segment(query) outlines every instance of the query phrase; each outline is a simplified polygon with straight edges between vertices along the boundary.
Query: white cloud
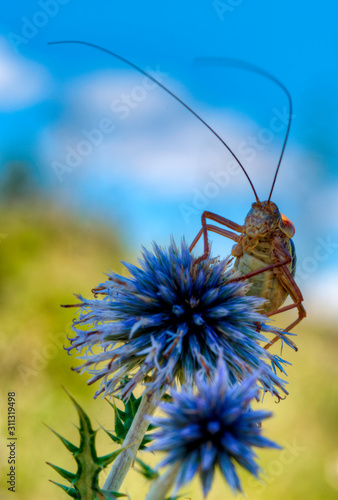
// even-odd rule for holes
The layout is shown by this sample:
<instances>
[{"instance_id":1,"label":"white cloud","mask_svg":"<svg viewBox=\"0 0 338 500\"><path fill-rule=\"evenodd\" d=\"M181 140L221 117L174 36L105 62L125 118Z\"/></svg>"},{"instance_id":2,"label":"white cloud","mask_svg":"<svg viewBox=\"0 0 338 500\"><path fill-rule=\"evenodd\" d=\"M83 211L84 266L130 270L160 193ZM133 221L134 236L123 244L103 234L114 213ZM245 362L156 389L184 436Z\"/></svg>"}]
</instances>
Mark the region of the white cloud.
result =
<instances>
[{"instance_id":1,"label":"white cloud","mask_svg":"<svg viewBox=\"0 0 338 500\"><path fill-rule=\"evenodd\" d=\"M76 79L68 86L66 97L69 103L78 112L82 110L89 114L95 115L98 112L102 114L109 112L114 99L120 99L124 95L130 96L136 104L135 98L141 99L143 112L150 112L163 103L165 95L161 89L151 82L152 88L150 89L147 84L149 81L146 77L130 70L125 71L111 70L96 72L81 77L81 79ZM145 99L142 98L140 92L144 94ZM165 82L170 86L172 83ZM177 88L177 83L173 82L174 83ZM143 90L138 89L142 87Z\"/></svg>"},{"instance_id":2,"label":"white cloud","mask_svg":"<svg viewBox=\"0 0 338 500\"><path fill-rule=\"evenodd\" d=\"M318 189L318 184L311 194L311 212L309 215L315 225L320 225L323 231L330 231L332 232L336 230L338 226L338 219L337 215L338 211L338 189L337 182L332 181L329 185Z\"/></svg>"},{"instance_id":3,"label":"white cloud","mask_svg":"<svg viewBox=\"0 0 338 500\"><path fill-rule=\"evenodd\" d=\"M321 319L328 322L334 320L338 321L338 289L337 285L338 281L338 267L332 267L326 271L321 273L315 279L311 280L311 284L306 288L306 301L305 305L308 312L308 316L314 319Z\"/></svg>"},{"instance_id":4,"label":"white cloud","mask_svg":"<svg viewBox=\"0 0 338 500\"><path fill-rule=\"evenodd\" d=\"M66 146L75 147L83 139L82 132L84 125L87 130L96 128L103 116L113 120L117 129L106 137L82 163L94 167L97 175L120 177L163 191L164 197L189 193L195 188L201 188L206 183L212 181L213 172L225 170L232 158L221 143L210 132L179 104L160 89L146 90L144 98L134 101L142 92L137 89L144 86L144 77L137 75L133 77L131 72L108 72L93 74L72 83L66 91L66 101L71 104L63 123L58 123L51 133L58 143L52 151L60 151L60 157L52 160L62 161ZM283 136L272 134L272 141L256 147L249 144L261 131L258 125L248 119L236 116L228 110L211 108L203 104L194 102L194 98L178 83L166 77L164 83L201 115L225 140L244 164L261 198L267 198L281 149ZM304 162L303 153L288 147L275 191L288 188L288 193L297 192L297 186L302 180L304 172L299 169ZM239 170L237 175L232 175L229 196L250 190L243 174ZM114 101L122 102L123 96L132 97L132 106L124 120L112 105ZM254 152L248 154L248 147Z\"/></svg>"},{"instance_id":5,"label":"white cloud","mask_svg":"<svg viewBox=\"0 0 338 500\"><path fill-rule=\"evenodd\" d=\"M47 72L42 66L15 53L8 41L2 38L0 41L0 110L7 112L22 109L31 106L45 98L48 91L49 79Z\"/></svg>"}]
</instances>

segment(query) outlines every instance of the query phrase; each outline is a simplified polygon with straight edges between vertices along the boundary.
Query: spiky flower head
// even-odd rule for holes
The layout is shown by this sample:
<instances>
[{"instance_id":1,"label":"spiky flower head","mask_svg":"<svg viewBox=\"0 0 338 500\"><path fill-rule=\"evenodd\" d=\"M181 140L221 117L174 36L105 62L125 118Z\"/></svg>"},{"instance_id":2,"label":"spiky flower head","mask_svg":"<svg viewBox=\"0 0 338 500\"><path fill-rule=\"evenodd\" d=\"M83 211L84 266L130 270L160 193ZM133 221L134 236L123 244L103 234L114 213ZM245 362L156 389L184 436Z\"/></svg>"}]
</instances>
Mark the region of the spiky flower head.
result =
<instances>
[{"instance_id":1,"label":"spiky flower head","mask_svg":"<svg viewBox=\"0 0 338 500\"><path fill-rule=\"evenodd\" d=\"M268 352L259 343L268 341L262 332L277 331L265 324L266 318L257 311L263 300L245 294L249 287L245 283L232 281L238 274L229 267L229 259L216 264L210 257L198 264L184 241L179 249L173 241L167 250L154 244L153 252L143 249L143 258L139 260L140 267L128 263L124 263L131 276L126 278L110 272L106 281L93 290L97 298L89 300L77 295L80 300L80 314L73 326L76 336L72 339L70 350L75 348L86 362L75 370L85 370L93 374L88 384L102 379L101 388L95 395L117 393L127 399L137 383L146 381L154 390L163 390L177 378L180 383L193 384L197 371L209 374L214 370L220 351L228 370L230 383L243 379L257 369L261 369L259 380L263 389L277 395L280 388L286 394L285 383L275 373L276 366L283 371L281 358ZM261 322L261 331L256 326Z\"/></svg>"},{"instance_id":2,"label":"spiky flower head","mask_svg":"<svg viewBox=\"0 0 338 500\"><path fill-rule=\"evenodd\" d=\"M242 491L240 481L234 464L238 463L257 478L260 469L256 462L256 454L251 447L265 447L280 448L279 446L262 435L261 422L272 414L264 410L255 411L251 409L251 402L257 395L257 372L241 383L230 384L224 361L220 359L218 369L214 374L213 380L209 381L197 375L196 379L197 393L190 388L184 388L181 393L172 389L172 402L161 404L162 410L166 413L165 417L149 417L149 420L160 428L152 435L155 439L149 451L164 451L167 456L158 467L180 465L175 484L175 493L198 473L205 497L211 488L216 465L234 492Z\"/></svg>"}]
</instances>

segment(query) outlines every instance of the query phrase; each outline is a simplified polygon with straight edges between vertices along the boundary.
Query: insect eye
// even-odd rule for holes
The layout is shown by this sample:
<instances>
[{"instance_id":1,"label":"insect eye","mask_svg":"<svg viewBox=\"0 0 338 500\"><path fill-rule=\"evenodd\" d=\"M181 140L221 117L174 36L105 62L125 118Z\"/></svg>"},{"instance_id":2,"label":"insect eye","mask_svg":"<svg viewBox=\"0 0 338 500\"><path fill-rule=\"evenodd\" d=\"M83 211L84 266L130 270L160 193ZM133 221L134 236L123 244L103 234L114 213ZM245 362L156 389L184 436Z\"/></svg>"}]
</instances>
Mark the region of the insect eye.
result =
<instances>
[{"instance_id":1,"label":"insect eye","mask_svg":"<svg viewBox=\"0 0 338 500\"><path fill-rule=\"evenodd\" d=\"M281 214L282 220L282 226L281 228L284 233L287 234L288 237L291 238L294 236L295 232L295 228L292 222L283 214Z\"/></svg>"}]
</instances>

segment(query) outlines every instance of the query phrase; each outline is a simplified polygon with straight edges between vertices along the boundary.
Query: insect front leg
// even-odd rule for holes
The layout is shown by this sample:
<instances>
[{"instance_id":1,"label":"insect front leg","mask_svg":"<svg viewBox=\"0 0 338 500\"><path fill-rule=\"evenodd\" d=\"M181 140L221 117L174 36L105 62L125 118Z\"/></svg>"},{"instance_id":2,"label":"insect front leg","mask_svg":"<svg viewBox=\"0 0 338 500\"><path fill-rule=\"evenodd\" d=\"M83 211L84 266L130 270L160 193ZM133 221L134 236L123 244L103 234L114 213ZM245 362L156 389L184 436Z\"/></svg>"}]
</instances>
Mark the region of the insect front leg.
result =
<instances>
[{"instance_id":1,"label":"insect front leg","mask_svg":"<svg viewBox=\"0 0 338 500\"><path fill-rule=\"evenodd\" d=\"M226 237L238 243L240 239L240 235L222 228L213 225L207 224L206 219L209 219L231 229L240 233L243 233L244 227L230 220L211 212L205 211L201 217L202 227L190 246L189 251L191 252L203 234L204 246L204 252L202 256L197 259L195 263L199 263L206 259L210 252L210 247L208 239L208 231L211 231Z\"/></svg>"}]
</instances>

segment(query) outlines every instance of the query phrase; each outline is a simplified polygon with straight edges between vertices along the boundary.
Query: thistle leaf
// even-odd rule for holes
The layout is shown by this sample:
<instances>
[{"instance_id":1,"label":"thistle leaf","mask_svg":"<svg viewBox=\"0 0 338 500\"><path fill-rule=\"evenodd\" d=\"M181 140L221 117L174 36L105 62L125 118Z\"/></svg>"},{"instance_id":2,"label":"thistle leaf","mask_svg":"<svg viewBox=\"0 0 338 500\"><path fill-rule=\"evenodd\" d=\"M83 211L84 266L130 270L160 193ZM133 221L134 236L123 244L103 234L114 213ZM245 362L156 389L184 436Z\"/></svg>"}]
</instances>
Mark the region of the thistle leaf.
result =
<instances>
[{"instance_id":1,"label":"thistle leaf","mask_svg":"<svg viewBox=\"0 0 338 500\"><path fill-rule=\"evenodd\" d=\"M56 482L52 480L50 480L50 482L61 488L64 491L70 496L73 498L77 499L79 498L77 493L75 489L73 488L71 488Z\"/></svg>"},{"instance_id":2,"label":"thistle leaf","mask_svg":"<svg viewBox=\"0 0 338 500\"><path fill-rule=\"evenodd\" d=\"M142 396L136 398L132 392L128 401L128 402L121 401L124 405L124 410L120 409L116 406L115 401L113 403L107 399L106 400L113 409L115 416L115 423L114 434L104 429L103 429L109 436L113 441L117 443L122 444L133 422L135 416L137 412L139 406L141 402ZM146 449L146 445L153 440L152 434L148 433L144 437L140 445L140 450ZM153 424L149 424L148 431L150 431L156 428Z\"/></svg>"},{"instance_id":3,"label":"thistle leaf","mask_svg":"<svg viewBox=\"0 0 338 500\"><path fill-rule=\"evenodd\" d=\"M68 450L69 451L73 454L77 452L79 448L74 445L54 430L47 425L46 426L47 428L57 436Z\"/></svg>"},{"instance_id":4,"label":"thistle leaf","mask_svg":"<svg viewBox=\"0 0 338 500\"><path fill-rule=\"evenodd\" d=\"M69 482L72 483L76 478L76 474L72 473L53 464L49 462L46 462L46 464L50 466L57 472L65 479Z\"/></svg>"},{"instance_id":5,"label":"thistle leaf","mask_svg":"<svg viewBox=\"0 0 338 500\"><path fill-rule=\"evenodd\" d=\"M53 481L52 482L64 490L70 496L78 500L113 500L119 497L127 496L121 493L110 492L99 488L98 478L101 471L109 464L125 449L121 448L105 456L98 457L95 444L95 439L97 431L93 430L90 419L81 407L70 394L66 391L73 403L78 413L80 424L79 430L80 438L80 444L78 448L56 432L51 429L59 438L66 447L72 454L77 464L77 472L73 473L47 462L54 470L70 483L70 486L66 486Z\"/></svg>"},{"instance_id":6,"label":"thistle leaf","mask_svg":"<svg viewBox=\"0 0 338 500\"><path fill-rule=\"evenodd\" d=\"M135 458L135 462L140 465L141 468L138 468L134 467L134 471L135 470L143 475L146 479L151 480L157 479L159 477L159 473L146 464L140 459L139 458Z\"/></svg>"}]
</instances>

